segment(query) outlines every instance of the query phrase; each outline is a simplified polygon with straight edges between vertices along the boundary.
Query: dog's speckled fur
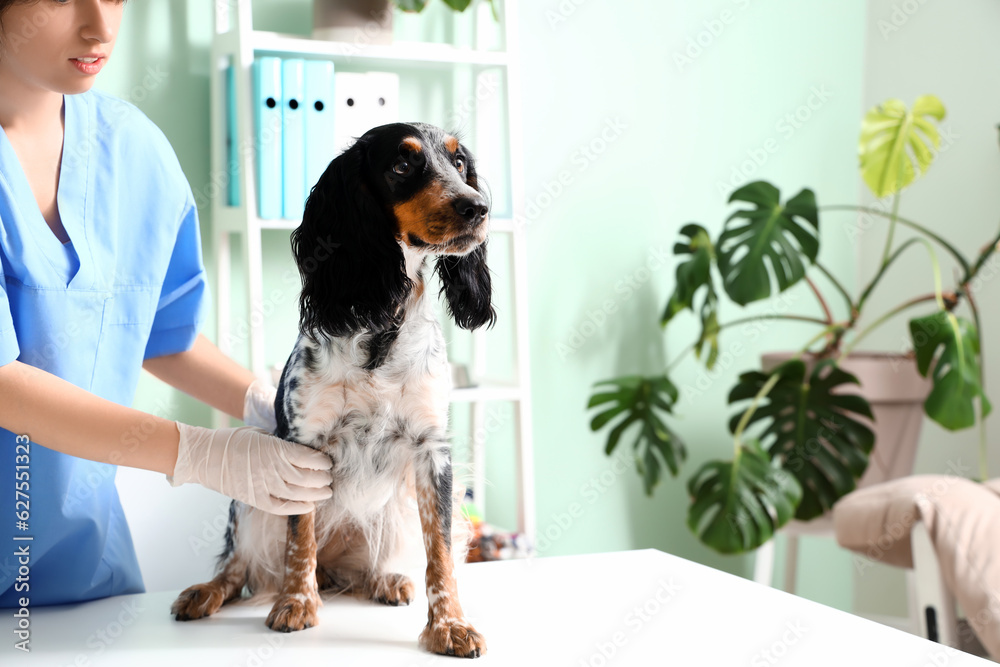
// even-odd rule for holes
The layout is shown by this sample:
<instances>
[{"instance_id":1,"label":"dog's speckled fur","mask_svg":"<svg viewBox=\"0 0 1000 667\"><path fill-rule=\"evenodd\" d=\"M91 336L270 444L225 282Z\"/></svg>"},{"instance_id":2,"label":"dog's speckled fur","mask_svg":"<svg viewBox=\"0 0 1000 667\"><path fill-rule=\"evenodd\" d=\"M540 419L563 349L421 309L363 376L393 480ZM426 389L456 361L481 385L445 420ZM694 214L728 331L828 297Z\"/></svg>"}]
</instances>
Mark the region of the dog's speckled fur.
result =
<instances>
[{"instance_id":1,"label":"dog's speckled fur","mask_svg":"<svg viewBox=\"0 0 1000 667\"><path fill-rule=\"evenodd\" d=\"M450 311L459 325L471 329L494 322L490 278L485 261L489 207L480 188L473 158L456 138L426 124L396 124L371 130L332 163L309 196L302 226L293 234L293 249L303 280L300 335L284 369L276 400L277 436L322 450L333 459L333 496L302 517L277 517L234 501L219 575L213 581L186 589L172 606L178 620L201 618L237 596L245 584L254 594L268 592L278 596L266 623L277 631L299 630L316 624L320 590L356 591L385 604L408 604L414 596L413 582L389 567L419 522L427 560L428 623L420 637L421 646L438 653L477 657L486 651L485 639L464 619L453 574L454 562L465 556L464 521L457 521L447 429L450 377L444 340L424 283L428 259L434 256Z\"/></svg>"}]
</instances>

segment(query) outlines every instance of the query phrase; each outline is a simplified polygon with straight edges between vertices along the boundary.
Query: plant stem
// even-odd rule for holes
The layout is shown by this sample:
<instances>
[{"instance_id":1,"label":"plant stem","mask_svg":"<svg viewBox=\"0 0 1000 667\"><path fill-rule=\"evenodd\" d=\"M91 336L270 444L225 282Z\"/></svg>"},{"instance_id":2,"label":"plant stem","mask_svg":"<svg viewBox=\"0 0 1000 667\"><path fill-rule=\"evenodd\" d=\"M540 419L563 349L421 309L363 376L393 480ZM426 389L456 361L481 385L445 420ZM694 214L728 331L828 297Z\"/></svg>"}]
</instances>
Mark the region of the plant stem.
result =
<instances>
[{"instance_id":1,"label":"plant stem","mask_svg":"<svg viewBox=\"0 0 1000 667\"><path fill-rule=\"evenodd\" d=\"M859 314L871 293L885 274L887 270L906 249L922 240L913 238L903 243L888 259L888 261L882 264L875 276L862 293L857 304L857 310Z\"/></svg>"},{"instance_id":2,"label":"plant stem","mask_svg":"<svg viewBox=\"0 0 1000 667\"><path fill-rule=\"evenodd\" d=\"M853 300L850 294L846 289L835 277L828 269L818 262L814 264L818 270L821 271L834 287L838 291L843 295L848 307L849 315L854 313L855 307Z\"/></svg>"},{"instance_id":3,"label":"plant stem","mask_svg":"<svg viewBox=\"0 0 1000 667\"><path fill-rule=\"evenodd\" d=\"M850 344L846 346L844 350L838 358L837 363L841 363L844 358L849 355L860 342L870 333L890 319L909 308L935 299L935 294L928 294L907 301L888 312L857 334Z\"/></svg>"},{"instance_id":4,"label":"plant stem","mask_svg":"<svg viewBox=\"0 0 1000 667\"><path fill-rule=\"evenodd\" d=\"M987 458L986 433L985 417L983 413L982 402L981 397L978 405L979 417L979 445L980 481L985 481L989 478L989 474Z\"/></svg>"},{"instance_id":5,"label":"plant stem","mask_svg":"<svg viewBox=\"0 0 1000 667\"><path fill-rule=\"evenodd\" d=\"M780 319L805 322L828 326L831 324L825 320L818 318L807 316L788 314L778 314L766 314L742 318L723 324L719 325L719 331L737 325L760 320Z\"/></svg>"},{"instance_id":6,"label":"plant stem","mask_svg":"<svg viewBox=\"0 0 1000 667\"><path fill-rule=\"evenodd\" d=\"M740 420L734 433L734 453L738 457L740 448L742 434L752 416L756 410L760 402L780 380L781 375L777 373L773 373L768 379L752 400L751 404L744 412Z\"/></svg>"},{"instance_id":7,"label":"plant stem","mask_svg":"<svg viewBox=\"0 0 1000 667\"><path fill-rule=\"evenodd\" d=\"M989 258L997 251L997 247L1000 242L1000 233L998 233L996 237L986 246L982 250L974 265L966 279L962 281L964 283L969 281L974 277Z\"/></svg>"},{"instance_id":8,"label":"plant stem","mask_svg":"<svg viewBox=\"0 0 1000 667\"><path fill-rule=\"evenodd\" d=\"M923 234L945 248L956 260L962 267L967 277L971 274L971 268L965 257L955 248L941 237L920 224L897 215L894 219L899 223L911 228ZM819 208L819 210L846 210L870 213L887 219L891 214L870 207L846 205L827 205Z\"/></svg>"},{"instance_id":9,"label":"plant stem","mask_svg":"<svg viewBox=\"0 0 1000 667\"><path fill-rule=\"evenodd\" d=\"M941 272L938 260L933 248L927 240L922 240L927 250L931 261L935 287L935 295L939 308L943 311L947 310L943 297Z\"/></svg>"},{"instance_id":10,"label":"plant stem","mask_svg":"<svg viewBox=\"0 0 1000 667\"><path fill-rule=\"evenodd\" d=\"M907 308L933 299L937 301L939 308L943 311L947 310L943 296L939 263L933 248L926 239L915 239L915 241L922 243L928 251L934 277L935 290L933 294L915 298L904 303L885 314L863 330L845 348L838 359L838 364L870 333L879 326Z\"/></svg>"},{"instance_id":11,"label":"plant stem","mask_svg":"<svg viewBox=\"0 0 1000 667\"><path fill-rule=\"evenodd\" d=\"M833 316L825 299L815 284L808 276L804 276L805 280L816 296L819 303L826 317L825 323L829 324L833 324L834 320Z\"/></svg>"},{"instance_id":12,"label":"plant stem","mask_svg":"<svg viewBox=\"0 0 1000 667\"><path fill-rule=\"evenodd\" d=\"M976 329L976 334L979 344L979 381L982 394L977 405L979 416L979 461L981 482L989 479L986 437L985 416L983 408L983 401L985 397L985 381L983 347L979 310L970 289L965 292ZM984 262L985 258L992 254L992 250L987 248L976 263L973 273L977 272ZM991 244L991 248L996 245Z\"/></svg>"},{"instance_id":13,"label":"plant stem","mask_svg":"<svg viewBox=\"0 0 1000 667\"><path fill-rule=\"evenodd\" d=\"M674 368L678 364L690 353L696 348L697 342L695 342L687 347L684 351L668 364L665 371L665 375L669 375L669 374Z\"/></svg>"},{"instance_id":14,"label":"plant stem","mask_svg":"<svg viewBox=\"0 0 1000 667\"><path fill-rule=\"evenodd\" d=\"M892 245L899 207L900 201L900 195L898 191L894 193L892 209L890 220L890 224L885 246L883 252L881 264L883 267L887 264Z\"/></svg>"},{"instance_id":15,"label":"plant stem","mask_svg":"<svg viewBox=\"0 0 1000 667\"><path fill-rule=\"evenodd\" d=\"M760 320L775 319L780 319L804 322L826 326L831 325L823 319L805 316L790 314L765 314L761 315L743 318L719 325L718 331L742 324ZM687 347L675 358L667 364L665 372L667 375L697 347L697 341Z\"/></svg>"},{"instance_id":16,"label":"plant stem","mask_svg":"<svg viewBox=\"0 0 1000 667\"><path fill-rule=\"evenodd\" d=\"M771 319L780 319L805 322L821 325L829 327L831 324L822 319L813 317L790 314L766 314L739 319L728 323L719 325L718 331L737 325L760 320ZM667 375L697 347L697 341L687 347L675 358L667 364L665 372Z\"/></svg>"}]
</instances>

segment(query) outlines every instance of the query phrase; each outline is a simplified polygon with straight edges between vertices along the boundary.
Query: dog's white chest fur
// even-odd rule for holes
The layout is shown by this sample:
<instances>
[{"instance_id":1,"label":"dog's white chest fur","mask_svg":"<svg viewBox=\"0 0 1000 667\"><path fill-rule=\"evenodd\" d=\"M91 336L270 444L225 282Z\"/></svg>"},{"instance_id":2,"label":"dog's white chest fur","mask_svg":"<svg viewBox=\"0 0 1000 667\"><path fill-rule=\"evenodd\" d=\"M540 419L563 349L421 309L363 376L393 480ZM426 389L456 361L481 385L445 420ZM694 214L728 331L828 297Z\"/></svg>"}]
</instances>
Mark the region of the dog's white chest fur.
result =
<instances>
[{"instance_id":1,"label":"dog's white chest fur","mask_svg":"<svg viewBox=\"0 0 1000 667\"><path fill-rule=\"evenodd\" d=\"M289 424L289 439L309 445L328 454L334 462L334 497L316 507L321 516L331 510L341 518L362 522L381 510L398 492L414 456L445 445L450 378L442 333L426 299L420 300L406 318L385 362L371 372L363 369L369 353L366 335L317 341L301 336L289 361L294 381L285 385L286 414L294 415Z\"/></svg>"}]
</instances>

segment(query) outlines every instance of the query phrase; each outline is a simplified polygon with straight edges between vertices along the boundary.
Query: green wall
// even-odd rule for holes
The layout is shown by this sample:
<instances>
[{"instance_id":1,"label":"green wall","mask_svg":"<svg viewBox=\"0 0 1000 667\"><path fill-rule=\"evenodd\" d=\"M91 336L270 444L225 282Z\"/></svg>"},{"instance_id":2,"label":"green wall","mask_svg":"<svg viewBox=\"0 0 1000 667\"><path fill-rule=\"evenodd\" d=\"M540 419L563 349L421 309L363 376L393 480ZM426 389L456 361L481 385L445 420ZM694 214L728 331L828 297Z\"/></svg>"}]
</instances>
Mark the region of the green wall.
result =
<instances>
[{"instance_id":1,"label":"green wall","mask_svg":"<svg viewBox=\"0 0 1000 667\"><path fill-rule=\"evenodd\" d=\"M724 399L734 375L753 367L760 351L791 347L806 330L786 326L738 332L723 338L720 371L709 375L691 359L680 364L674 379L689 391L674 422L690 449L681 480L668 479L647 499L631 461L603 455L604 434L590 433L585 407L592 382L619 374L656 372L683 348L695 328L687 316L665 338L656 322L672 285L674 263L670 253L678 228L695 220L716 231L727 214L724 195L736 184L763 177L776 182L786 195L810 185L828 199L852 203L857 197L855 143L864 90L865 3L860 0L836 3L721 1L695 3L594 0L519 2L525 159L522 166L529 203L527 231L537 516L547 556L652 547L733 572L747 574L753 558L721 558L700 545L684 526L687 502L684 480L706 460L731 455ZM118 51L98 86L135 102L167 133L196 192L210 184L208 157L208 56L212 4L197 0L147 0L128 4ZM799 580L802 594L842 608L850 607L849 560L830 543L805 544L802 557L817 566ZM513 516L509 427L490 439L490 517L509 524ZM209 424L209 410L145 376L135 406L195 423ZM255 2L255 21L259 29L307 33L312 19L309 1ZM855 250L841 229L824 229L822 259L853 286L856 267ZM296 320L294 299L287 299L269 320L269 360L280 360L292 343ZM287 233L270 232L265 239L266 287L288 268ZM787 297L803 313L817 311L809 293L794 290ZM212 267L209 211L201 211L207 263ZM730 318L735 310L726 302L722 315ZM214 322L205 331L214 338Z\"/></svg>"},{"instance_id":2,"label":"green wall","mask_svg":"<svg viewBox=\"0 0 1000 667\"><path fill-rule=\"evenodd\" d=\"M767 177L789 195L808 184L827 196L850 202L856 197L855 145L861 98L864 3L613 3L587 2L559 23L549 14L558 4L546 3L522 17L523 61L530 64L524 90L529 191L538 197L563 169L572 173L573 184L544 211L529 231L534 406L540 530L557 536L548 553L572 553L653 547L733 572L748 574L752 558L720 557L699 544L686 528L687 494L684 482L706 459L731 457L725 398L735 374L753 368L759 352L793 346L808 329L783 326L723 335L720 370L709 375L691 359L682 363L673 379L680 386L693 388L683 400L674 425L688 444L689 456L680 480L667 480L647 499L630 460L615 466L601 453L605 434L590 434L583 412L593 381L624 374L656 372L693 338L694 318L684 317L665 339L656 323L673 284L673 260L658 260L670 252L680 226L697 220L716 233L727 214L724 196L738 183ZM832 582L830 573L847 571L832 543L804 545L804 557L829 563L826 574L799 582L802 594L844 608L850 607L849 590ZM830 228L822 233L824 261L853 284L855 260L843 234ZM625 126L621 134L590 162L581 159L580 147L599 140L610 119ZM794 290L789 296L796 309L812 314L816 307L809 294ZM561 529L573 502L583 510L566 530ZM615 312L592 328L607 300ZM733 319L734 308L724 303L723 316ZM576 349L562 355L560 344Z\"/></svg>"},{"instance_id":3,"label":"green wall","mask_svg":"<svg viewBox=\"0 0 1000 667\"><path fill-rule=\"evenodd\" d=\"M917 221L946 236L965 256L974 257L997 232L1000 207L1000 158L997 141L998 109L1000 105L1000 47L991 29L1000 22L1000 6L988 0L973 0L957 6L932 3L900 5L889 0L872 0L868 3L866 59L872 64L866 71L864 101L867 106L893 96L911 104L918 96L932 92L940 98L948 111L942 126L942 148L926 175L902 193L900 214ZM914 472L980 476L979 427L953 433L925 418ZM906 615L904 571L879 564L858 569L855 584L855 607L885 614ZM913 297L934 291L928 253L918 245L901 258L898 269L872 297L872 306L884 310ZM991 260L973 286L981 312L986 387L996 407L1000 370L993 342L1000 325L1000 312L993 306L1000 294L996 279L1000 265ZM934 308L914 309L876 332L866 345L871 349L901 351L911 347L906 332L907 318L930 314ZM875 227L857 240L860 275L870 277L877 266L884 241L884 227ZM986 421L987 477L995 478L1000 470L1000 425L994 416ZM957 271L955 263L939 250L944 288L953 289ZM969 311L963 307L957 313L969 318Z\"/></svg>"}]
</instances>

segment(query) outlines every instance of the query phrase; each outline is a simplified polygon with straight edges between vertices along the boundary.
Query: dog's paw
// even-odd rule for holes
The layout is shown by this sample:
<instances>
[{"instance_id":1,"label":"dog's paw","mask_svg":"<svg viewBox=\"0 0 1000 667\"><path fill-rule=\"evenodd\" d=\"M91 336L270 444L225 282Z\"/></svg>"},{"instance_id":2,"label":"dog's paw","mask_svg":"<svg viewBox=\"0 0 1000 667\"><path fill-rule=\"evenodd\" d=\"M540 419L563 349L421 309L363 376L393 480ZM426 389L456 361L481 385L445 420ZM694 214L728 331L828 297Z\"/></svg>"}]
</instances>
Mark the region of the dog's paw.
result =
<instances>
[{"instance_id":1,"label":"dog's paw","mask_svg":"<svg viewBox=\"0 0 1000 667\"><path fill-rule=\"evenodd\" d=\"M369 582L367 587L370 598L377 602L392 606L409 605L414 598L415 592L415 587L411 579L404 575L390 573L381 575Z\"/></svg>"},{"instance_id":2,"label":"dog's paw","mask_svg":"<svg viewBox=\"0 0 1000 667\"><path fill-rule=\"evenodd\" d=\"M184 590L173 603L171 607L171 612L178 621L196 620L212 614L220 608L225 601L221 590L209 582L192 586Z\"/></svg>"},{"instance_id":3,"label":"dog's paw","mask_svg":"<svg viewBox=\"0 0 1000 667\"><path fill-rule=\"evenodd\" d=\"M297 631L312 627L318 623L317 611L320 604L318 596L314 594L294 594L280 597L275 603L266 620L267 626L273 630L281 632L290 632Z\"/></svg>"},{"instance_id":4,"label":"dog's paw","mask_svg":"<svg viewBox=\"0 0 1000 667\"><path fill-rule=\"evenodd\" d=\"M463 618L451 618L440 621L432 619L421 633L419 640L420 646L431 652L440 654L471 658L477 658L486 653L486 643L484 637L474 629L470 623Z\"/></svg>"},{"instance_id":5,"label":"dog's paw","mask_svg":"<svg viewBox=\"0 0 1000 667\"><path fill-rule=\"evenodd\" d=\"M316 574L317 584L319 591L333 591L340 592L349 589L349 585L346 585L337 580L332 573L321 567L317 569Z\"/></svg>"}]
</instances>

